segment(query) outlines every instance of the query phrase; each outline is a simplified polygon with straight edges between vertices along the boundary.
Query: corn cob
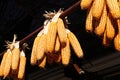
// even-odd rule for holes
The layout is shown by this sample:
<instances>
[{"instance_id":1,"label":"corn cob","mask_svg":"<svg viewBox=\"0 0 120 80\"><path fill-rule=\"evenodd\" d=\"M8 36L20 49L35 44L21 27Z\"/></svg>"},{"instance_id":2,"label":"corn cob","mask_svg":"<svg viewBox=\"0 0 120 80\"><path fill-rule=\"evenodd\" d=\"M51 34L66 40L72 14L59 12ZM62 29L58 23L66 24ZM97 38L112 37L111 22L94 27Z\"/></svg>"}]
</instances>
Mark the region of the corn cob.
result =
<instances>
[{"instance_id":1,"label":"corn cob","mask_svg":"<svg viewBox=\"0 0 120 80\"><path fill-rule=\"evenodd\" d=\"M81 9L88 9L91 5L93 0L81 0L80 5Z\"/></svg>"},{"instance_id":2,"label":"corn cob","mask_svg":"<svg viewBox=\"0 0 120 80\"><path fill-rule=\"evenodd\" d=\"M36 53L37 60L39 60L43 58L46 48L46 39L47 35L46 34L42 34L40 39L36 50L37 50L37 55Z\"/></svg>"},{"instance_id":3,"label":"corn cob","mask_svg":"<svg viewBox=\"0 0 120 80\"><path fill-rule=\"evenodd\" d=\"M120 19L117 20L118 28L118 34L115 36L114 41L114 46L117 51L120 51Z\"/></svg>"},{"instance_id":4,"label":"corn cob","mask_svg":"<svg viewBox=\"0 0 120 80\"><path fill-rule=\"evenodd\" d=\"M34 41L33 47L32 48L31 59L30 60L32 61L30 61L32 65L35 65L37 63L37 59L36 56L37 50L36 50L39 42L40 40L40 38L43 32L43 31L44 30L40 31Z\"/></svg>"},{"instance_id":5,"label":"corn cob","mask_svg":"<svg viewBox=\"0 0 120 80\"><path fill-rule=\"evenodd\" d=\"M12 70L17 70L19 62L20 51L19 46L19 42L17 42L16 44L15 42L15 47L12 51Z\"/></svg>"},{"instance_id":6,"label":"corn cob","mask_svg":"<svg viewBox=\"0 0 120 80\"><path fill-rule=\"evenodd\" d=\"M60 41L62 47L64 47L66 44L66 38L67 40L66 36L66 32L63 20L60 18L59 17L57 24L57 30Z\"/></svg>"},{"instance_id":7,"label":"corn cob","mask_svg":"<svg viewBox=\"0 0 120 80\"><path fill-rule=\"evenodd\" d=\"M67 38L66 42L66 46L61 48L61 52L62 62L63 65L68 65L70 60L71 55L70 50L69 39Z\"/></svg>"},{"instance_id":8,"label":"corn cob","mask_svg":"<svg viewBox=\"0 0 120 80\"><path fill-rule=\"evenodd\" d=\"M78 58L82 58L83 56L83 51L79 42L77 38L71 31L67 30L66 29L68 37L68 38L73 49Z\"/></svg>"},{"instance_id":9,"label":"corn cob","mask_svg":"<svg viewBox=\"0 0 120 80\"><path fill-rule=\"evenodd\" d=\"M104 46L109 46L109 42L106 35L106 29L104 32L102 43Z\"/></svg>"},{"instance_id":10,"label":"corn cob","mask_svg":"<svg viewBox=\"0 0 120 80\"><path fill-rule=\"evenodd\" d=\"M47 46L46 49L47 52L52 53L54 51L55 43L56 36L57 32L57 24L55 22L51 22L48 27L48 31L47 35L46 42L47 45L45 46Z\"/></svg>"},{"instance_id":11,"label":"corn cob","mask_svg":"<svg viewBox=\"0 0 120 80\"><path fill-rule=\"evenodd\" d=\"M105 2L105 0L94 0L93 5L93 10L92 11L93 17L97 18L95 19L100 19L104 6Z\"/></svg>"},{"instance_id":12,"label":"corn cob","mask_svg":"<svg viewBox=\"0 0 120 80\"><path fill-rule=\"evenodd\" d=\"M55 47L55 52L61 51L60 50L60 43L58 35L56 38Z\"/></svg>"},{"instance_id":13,"label":"corn cob","mask_svg":"<svg viewBox=\"0 0 120 80\"><path fill-rule=\"evenodd\" d=\"M6 58L8 54L8 52L6 51L3 56L0 67L0 76L3 76L5 64L6 64L5 61L6 63Z\"/></svg>"},{"instance_id":14,"label":"corn cob","mask_svg":"<svg viewBox=\"0 0 120 80\"><path fill-rule=\"evenodd\" d=\"M4 69L4 78L5 78L9 75L11 67L12 61L12 54L9 48L7 51L8 53L6 57Z\"/></svg>"},{"instance_id":15,"label":"corn cob","mask_svg":"<svg viewBox=\"0 0 120 80\"><path fill-rule=\"evenodd\" d=\"M46 29L47 33L47 42L46 40L47 45L46 49L47 53L53 53L55 45L55 41L57 32L57 24L56 24L60 15L62 11L61 10L57 12L51 20L46 27L47 27L47 31Z\"/></svg>"},{"instance_id":16,"label":"corn cob","mask_svg":"<svg viewBox=\"0 0 120 80\"><path fill-rule=\"evenodd\" d=\"M41 61L40 59L38 66L41 68L45 68L46 62L46 57L45 55Z\"/></svg>"},{"instance_id":17,"label":"corn cob","mask_svg":"<svg viewBox=\"0 0 120 80\"><path fill-rule=\"evenodd\" d=\"M31 59L30 60L32 61L30 61L32 65L35 65L37 62L36 53L38 52L36 51L38 43L40 39L40 38L41 37L37 36L34 41L34 42L31 55Z\"/></svg>"},{"instance_id":18,"label":"corn cob","mask_svg":"<svg viewBox=\"0 0 120 80\"><path fill-rule=\"evenodd\" d=\"M22 50L20 54L20 63L19 67L18 76L19 79L23 79L25 71L26 61L26 59L24 51Z\"/></svg>"},{"instance_id":19,"label":"corn cob","mask_svg":"<svg viewBox=\"0 0 120 80\"><path fill-rule=\"evenodd\" d=\"M107 14L106 5L104 5L104 7L101 17L100 21L98 25L95 29L95 33L99 36L103 36L102 35L104 32L106 24L107 18Z\"/></svg>"},{"instance_id":20,"label":"corn cob","mask_svg":"<svg viewBox=\"0 0 120 80\"><path fill-rule=\"evenodd\" d=\"M113 17L114 18L120 18L120 9L119 5L118 0L106 0L107 5L111 14Z\"/></svg>"},{"instance_id":21,"label":"corn cob","mask_svg":"<svg viewBox=\"0 0 120 80\"><path fill-rule=\"evenodd\" d=\"M93 22L92 24L93 20L92 11L92 6L91 6L88 11L87 14L86 21L86 25L85 26L86 32L92 32L93 30Z\"/></svg>"},{"instance_id":22,"label":"corn cob","mask_svg":"<svg viewBox=\"0 0 120 80\"><path fill-rule=\"evenodd\" d=\"M113 39L115 35L115 31L114 26L112 22L112 19L109 13L107 17L106 30L106 34L108 39Z\"/></svg>"}]
</instances>

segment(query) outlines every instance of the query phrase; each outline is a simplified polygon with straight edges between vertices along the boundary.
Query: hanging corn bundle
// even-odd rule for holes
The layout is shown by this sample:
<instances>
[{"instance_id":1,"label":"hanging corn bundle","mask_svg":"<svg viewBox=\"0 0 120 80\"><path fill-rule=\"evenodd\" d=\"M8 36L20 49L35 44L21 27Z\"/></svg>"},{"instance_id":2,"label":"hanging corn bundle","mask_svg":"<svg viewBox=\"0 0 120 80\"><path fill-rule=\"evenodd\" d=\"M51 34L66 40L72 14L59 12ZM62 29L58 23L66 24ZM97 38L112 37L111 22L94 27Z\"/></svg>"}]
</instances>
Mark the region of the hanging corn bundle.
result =
<instances>
[{"instance_id":1,"label":"hanging corn bundle","mask_svg":"<svg viewBox=\"0 0 120 80\"><path fill-rule=\"evenodd\" d=\"M60 15L63 11L59 10L58 12L53 12L55 13L49 12L51 13L45 12L48 13L43 15L48 18L44 23L44 28L41 30L35 38L32 50L31 57L31 64L33 65L37 65L41 68L45 68L45 66L48 62L48 64L59 63L57 64L61 63L66 66L67 65L70 63L71 53L71 49L70 44L71 44L73 49L75 53L78 58L82 58L83 56L83 52L80 44L77 38L70 30L66 29L66 26L63 20L59 17ZM40 33L40 36L37 36L39 35Z\"/></svg>"},{"instance_id":2,"label":"hanging corn bundle","mask_svg":"<svg viewBox=\"0 0 120 80\"><path fill-rule=\"evenodd\" d=\"M86 20L86 26L85 24L86 28L85 26L87 33L88 31L90 32L94 32L97 36L101 37L103 41L102 40L103 45L108 46L110 46L113 42L114 44L114 48L118 51L120 51L120 48L118 48L120 45L118 41L116 41L120 39L118 39L119 29L118 25L119 27L120 13L120 0L81 0L80 3L80 5L81 9L86 10L84 9L88 10L88 12Z\"/></svg>"},{"instance_id":3,"label":"hanging corn bundle","mask_svg":"<svg viewBox=\"0 0 120 80\"><path fill-rule=\"evenodd\" d=\"M10 77L14 79L18 79L16 80L20 79L23 79L24 77L25 69L26 61L25 54L23 54L23 51L20 51L19 41L16 41L16 35L14 35L14 37L13 42L6 41L7 45L7 50L4 54L0 65L0 76L3 76L3 78Z\"/></svg>"}]
</instances>

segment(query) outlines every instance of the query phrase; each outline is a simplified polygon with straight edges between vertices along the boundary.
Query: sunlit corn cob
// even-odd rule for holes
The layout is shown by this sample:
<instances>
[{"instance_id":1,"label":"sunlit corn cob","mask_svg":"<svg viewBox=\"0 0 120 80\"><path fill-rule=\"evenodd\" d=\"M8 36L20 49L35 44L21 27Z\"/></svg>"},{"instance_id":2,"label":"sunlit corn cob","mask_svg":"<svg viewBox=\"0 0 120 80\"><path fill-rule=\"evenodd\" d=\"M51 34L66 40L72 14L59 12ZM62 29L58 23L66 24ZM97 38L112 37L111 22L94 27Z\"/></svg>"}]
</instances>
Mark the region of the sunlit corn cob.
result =
<instances>
[{"instance_id":1,"label":"sunlit corn cob","mask_svg":"<svg viewBox=\"0 0 120 80\"><path fill-rule=\"evenodd\" d=\"M83 51L79 42L77 38L72 32L67 29L67 32L68 38L73 49L78 58L82 58L83 56Z\"/></svg>"},{"instance_id":2,"label":"sunlit corn cob","mask_svg":"<svg viewBox=\"0 0 120 80\"><path fill-rule=\"evenodd\" d=\"M61 48L61 52L62 62L63 65L68 65L69 64L71 55L70 50L69 39L67 37L66 42L66 46Z\"/></svg>"},{"instance_id":3,"label":"sunlit corn cob","mask_svg":"<svg viewBox=\"0 0 120 80\"><path fill-rule=\"evenodd\" d=\"M67 40L66 35L66 31L64 23L62 19L60 18L59 17L57 24L57 30L60 41L62 47L64 47L66 44L66 38Z\"/></svg>"},{"instance_id":4,"label":"sunlit corn cob","mask_svg":"<svg viewBox=\"0 0 120 80\"><path fill-rule=\"evenodd\" d=\"M18 77L19 79L23 79L25 71L26 61L26 59L24 51L22 50L20 54L20 62L19 66Z\"/></svg>"},{"instance_id":5,"label":"sunlit corn cob","mask_svg":"<svg viewBox=\"0 0 120 80\"><path fill-rule=\"evenodd\" d=\"M20 58L19 57L20 55L19 42L15 43L14 47L15 46L13 50L12 51L12 70L17 70L19 64L19 60Z\"/></svg>"},{"instance_id":6,"label":"sunlit corn cob","mask_svg":"<svg viewBox=\"0 0 120 80\"><path fill-rule=\"evenodd\" d=\"M37 62L37 56L36 58L37 54L37 47L40 40L41 35L43 34L43 30L41 30L35 38L34 43L32 49L31 57L30 61L32 65L35 65Z\"/></svg>"},{"instance_id":7,"label":"sunlit corn cob","mask_svg":"<svg viewBox=\"0 0 120 80\"><path fill-rule=\"evenodd\" d=\"M54 22L50 22L49 26L48 27L48 31L46 41L46 45L47 43L46 47L46 51L50 53L52 53L54 51L55 43L56 36L57 32L57 24Z\"/></svg>"}]
</instances>

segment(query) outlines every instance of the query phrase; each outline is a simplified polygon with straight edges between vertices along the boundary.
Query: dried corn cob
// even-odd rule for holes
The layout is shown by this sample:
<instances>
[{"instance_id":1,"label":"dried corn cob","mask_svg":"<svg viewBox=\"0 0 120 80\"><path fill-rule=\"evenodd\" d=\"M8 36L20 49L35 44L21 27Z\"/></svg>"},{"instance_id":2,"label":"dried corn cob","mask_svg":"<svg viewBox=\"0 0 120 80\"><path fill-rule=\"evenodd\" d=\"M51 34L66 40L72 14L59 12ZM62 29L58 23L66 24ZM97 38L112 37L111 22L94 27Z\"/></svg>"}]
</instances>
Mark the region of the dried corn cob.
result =
<instances>
[{"instance_id":1,"label":"dried corn cob","mask_svg":"<svg viewBox=\"0 0 120 80\"><path fill-rule=\"evenodd\" d=\"M8 52L6 51L3 56L0 67L0 76L3 76L5 64L6 64L5 61L6 63L6 58L8 54Z\"/></svg>"},{"instance_id":2,"label":"dried corn cob","mask_svg":"<svg viewBox=\"0 0 120 80\"><path fill-rule=\"evenodd\" d=\"M55 52L61 51L60 50L60 43L58 35L56 38L55 47Z\"/></svg>"},{"instance_id":3,"label":"dried corn cob","mask_svg":"<svg viewBox=\"0 0 120 80\"><path fill-rule=\"evenodd\" d=\"M117 20L118 28L118 34L115 36L114 41L114 46L117 51L120 51L120 19Z\"/></svg>"},{"instance_id":4,"label":"dried corn cob","mask_svg":"<svg viewBox=\"0 0 120 80\"><path fill-rule=\"evenodd\" d=\"M88 9L91 5L93 0L81 0L80 5L81 9Z\"/></svg>"},{"instance_id":5,"label":"dried corn cob","mask_svg":"<svg viewBox=\"0 0 120 80\"><path fill-rule=\"evenodd\" d=\"M107 34L105 29L104 33L102 43L104 46L109 46L109 42L106 35Z\"/></svg>"},{"instance_id":6,"label":"dried corn cob","mask_svg":"<svg viewBox=\"0 0 120 80\"><path fill-rule=\"evenodd\" d=\"M22 50L20 54L20 63L19 67L18 76L19 79L23 79L25 71L26 61L26 59L24 51Z\"/></svg>"},{"instance_id":7,"label":"dried corn cob","mask_svg":"<svg viewBox=\"0 0 120 80\"><path fill-rule=\"evenodd\" d=\"M101 17L99 24L95 29L95 33L99 36L103 36L102 35L104 32L106 24L107 18L107 14L106 5L105 3L104 7Z\"/></svg>"},{"instance_id":8,"label":"dried corn cob","mask_svg":"<svg viewBox=\"0 0 120 80\"><path fill-rule=\"evenodd\" d=\"M46 62L46 57L45 55L41 61L40 59L38 66L41 68L45 68Z\"/></svg>"},{"instance_id":9,"label":"dried corn cob","mask_svg":"<svg viewBox=\"0 0 120 80\"><path fill-rule=\"evenodd\" d=\"M8 53L6 57L6 59L4 69L4 78L5 78L9 75L11 67L12 61L12 54L9 48L7 51Z\"/></svg>"},{"instance_id":10,"label":"dried corn cob","mask_svg":"<svg viewBox=\"0 0 120 80\"><path fill-rule=\"evenodd\" d=\"M104 6L105 2L105 0L94 0L93 5L93 10L92 11L93 17L97 18L95 19L100 19Z\"/></svg>"},{"instance_id":11,"label":"dried corn cob","mask_svg":"<svg viewBox=\"0 0 120 80\"><path fill-rule=\"evenodd\" d=\"M86 32L92 32L93 30L93 22L92 24L93 20L92 11L92 6L91 6L88 11L86 19L86 25L85 26Z\"/></svg>"},{"instance_id":12,"label":"dried corn cob","mask_svg":"<svg viewBox=\"0 0 120 80\"><path fill-rule=\"evenodd\" d=\"M43 58L46 48L46 39L47 35L46 34L42 34L40 39L36 50L37 50L37 55L36 53L37 60L39 60Z\"/></svg>"},{"instance_id":13,"label":"dried corn cob","mask_svg":"<svg viewBox=\"0 0 120 80\"><path fill-rule=\"evenodd\" d=\"M82 58L83 56L83 51L79 42L77 38L72 32L67 29L66 31L67 31L68 38L72 47L74 51L77 56L77 57Z\"/></svg>"},{"instance_id":14,"label":"dried corn cob","mask_svg":"<svg viewBox=\"0 0 120 80\"><path fill-rule=\"evenodd\" d=\"M51 22L48 27L48 30L46 42L47 46L46 44L47 47L46 48L47 52L52 53L54 51L55 43L56 36L57 32L57 24L55 22Z\"/></svg>"},{"instance_id":15,"label":"dried corn cob","mask_svg":"<svg viewBox=\"0 0 120 80\"><path fill-rule=\"evenodd\" d=\"M67 65L69 64L70 59L71 55L70 50L69 39L67 38L66 42L66 46L61 48L61 54L62 60L62 64L66 66Z\"/></svg>"},{"instance_id":16,"label":"dried corn cob","mask_svg":"<svg viewBox=\"0 0 120 80\"><path fill-rule=\"evenodd\" d=\"M115 35L115 31L114 26L112 22L112 18L111 18L110 14L108 14L107 19L106 28L106 32L107 38L112 39L113 39Z\"/></svg>"},{"instance_id":17,"label":"dried corn cob","mask_svg":"<svg viewBox=\"0 0 120 80\"><path fill-rule=\"evenodd\" d=\"M35 65L37 63L37 59L36 55L37 51L37 47L40 40L41 35L43 34L43 30L41 30L38 34L34 41L34 43L32 49L31 57L30 61L32 65Z\"/></svg>"},{"instance_id":18,"label":"dried corn cob","mask_svg":"<svg viewBox=\"0 0 120 80\"><path fill-rule=\"evenodd\" d=\"M17 70L19 62L20 51L19 46L19 42L17 42L16 44L15 42L15 47L12 51L12 70Z\"/></svg>"},{"instance_id":19,"label":"dried corn cob","mask_svg":"<svg viewBox=\"0 0 120 80\"><path fill-rule=\"evenodd\" d=\"M106 0L106 2L108 6L110 12L114 19L115 18L120 18L120 9L119 5L118 0Z\"/></svg>"},{"instance_id":20,"label":"dried corn cob","mask_svg":"<svg viewBox=\"0 0 120 80\"><path fill-rule=\"evenodd\" d=\"M120 34L116 35L116 37L114 39L114 46L117 51L120 51L120 41L119 43L120 39Z\"/></svg>"},{"instance_id":21,"label":"dried corn cob","mask_svg":"<svg viewBox=\"0 0 120 80\"><path fill-rule=\"evenodd\" d=\"M66 44L66 38L67 40L66 36L66 32L63 20L60 18L59 17L57 24L57 30L60 41L62 47L64 47Z\"/></svg>"}]
</instances>

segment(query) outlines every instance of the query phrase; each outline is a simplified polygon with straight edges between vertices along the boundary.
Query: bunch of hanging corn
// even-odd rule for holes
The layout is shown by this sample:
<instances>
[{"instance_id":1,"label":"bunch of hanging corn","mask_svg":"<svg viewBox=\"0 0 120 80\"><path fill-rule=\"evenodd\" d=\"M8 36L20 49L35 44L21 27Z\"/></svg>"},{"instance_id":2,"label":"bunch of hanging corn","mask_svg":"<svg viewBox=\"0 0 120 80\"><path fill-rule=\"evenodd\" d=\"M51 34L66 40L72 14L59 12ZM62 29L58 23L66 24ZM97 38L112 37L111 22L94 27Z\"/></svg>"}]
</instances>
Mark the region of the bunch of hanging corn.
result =
<instances>
[{"instance_id":1,"label":"bunch of hanging corn","mask_svg":"<svg viewBox=\"0 0 120 80\"><path fill-rule=\"evenodd\" d=\"M15 36L14 39L12 43L8 43L8 47L6 52L4 53L0 66L0 76L3 76L3 78L10 77L14 79L14 78L19 79L23 79L24 77L25 68L26 62L26 58L24 53L22 52L24 51L20 51L19 45L19 41L16 42L15 40L16 38Z\"/></svg>"},{"instance_id":2,"label":"bunch of hanging corn","mask_svg":"<svg viewBox=\"0 0 120 80\"><path fill-rule=\"evenodd\" d=\"M79 56L77 57L82 58L83 56L83 52L81 48L80 44L77 38L72 32L67 29L66 28L64 23L62 19L60 18L59 17L62 12L60 11L59 11L52 17L53 18L45 21L44 27L38 34L34 41L31 55L31 61L30 61L32 65L37 65L41 68L44 68L47 62L48 64L57 63L62 63L64 65L68 65L70 61L71 54L70 45L71 43L71 47L72 45L74 51L75 51L76 56Z\"/></svg>"},{"instance_id":3,"label":"bunch of hanging corn","mask_svg":"<svg viewBox=\"0 0 120 80\"><path fill-rule=\"evenodd\" d=\"M102 41L103 45L108 46L109 46L113 43L111 42L114 42L114 46L116 50L120 51L120 40L119 42L120 38L119 39L120 35L119 37L120 33L120 24L119 26L120 22L120 0L81 0L80 5L81 9L85 10L85 9L87 10L87 14L85 28L87 32L92 32L96 34L97 35L102 38Z\"/></svg>"}]
</instances>

